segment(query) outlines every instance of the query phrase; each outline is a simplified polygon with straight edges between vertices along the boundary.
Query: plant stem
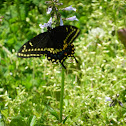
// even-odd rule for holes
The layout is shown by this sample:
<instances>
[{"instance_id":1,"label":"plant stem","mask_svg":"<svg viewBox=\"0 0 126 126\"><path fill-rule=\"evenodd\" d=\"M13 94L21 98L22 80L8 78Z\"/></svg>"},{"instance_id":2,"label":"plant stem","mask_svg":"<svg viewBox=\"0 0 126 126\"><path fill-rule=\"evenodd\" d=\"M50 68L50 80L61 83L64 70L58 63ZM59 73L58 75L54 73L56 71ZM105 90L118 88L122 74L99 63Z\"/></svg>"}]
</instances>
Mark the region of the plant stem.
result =
<instances>
[{"instance_id":1,"label":"plant stem","mask_svg":"<svg viewBox=\"0 0 126 126\"><path fill-rule=\"evenodd\" d=\"M62 117L63 105L63 101L64 87L64 68L62 66L62 76L61 74L62 78L61 83L61 87L60 100L60 122L62 122Z\"/></svg>"}]
</instances>

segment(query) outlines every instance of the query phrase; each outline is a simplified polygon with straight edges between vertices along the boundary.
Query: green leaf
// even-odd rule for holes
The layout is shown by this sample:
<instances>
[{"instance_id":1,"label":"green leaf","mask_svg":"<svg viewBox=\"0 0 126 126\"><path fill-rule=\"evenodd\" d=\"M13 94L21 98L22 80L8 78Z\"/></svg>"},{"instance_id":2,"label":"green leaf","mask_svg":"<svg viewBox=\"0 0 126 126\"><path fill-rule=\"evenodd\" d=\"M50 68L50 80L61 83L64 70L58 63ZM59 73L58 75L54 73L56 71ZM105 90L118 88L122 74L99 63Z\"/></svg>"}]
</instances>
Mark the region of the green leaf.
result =
<instances>
[{"instance_id":1,"label":"green leaf","mask_svg":"<svg viewBox=\"0 0 126 126\"><path fill-rule=\"evenodd\" d=\"M33 116L32 120L31 121L30 126L34 126L36 123L36 116Z\"/></svg>"},{"instance_id":2,"label":"green leaf","mask_svg":"<svg viewBox=\"0 0 126 126\"><path fill-rule=\"evenodd\" d=\"M68 116L63 120L63 124L65 124L65 123L68 118Z\"/></svg>"},{"instance_id":3,"label":"green leaf","mask_svg":"<svg viewBox=\"0 0 126 126\"><path fill-rule=\"evenodd\" d=\"M4 109L6 110L1 110L1 114L6 118L8 117L8 109Z\"/></svg>"},{"instance_id":4,"label":"green leaf","mask_svg":"<svg viewBox=\"0 0 126 126\"><path fill-rule=\"evenodd\" d=\"M22 126L26 126L26 124L23 117L19 116L15 117L14 117L11 122L10 125L11 126L20 126L18 125Z\"/></svg>"},{"instance_id":5,"label":"green leaf","mask_svg":"<svg viewBox=\"0 0 126 126\"><path fill-rule=\"evenodd\" d=\"M54 116L55 116L58 121L59 119L59 117L57 113L54 109L49 106L47 107L49 112Z\"/></svg>"}]
</instances>

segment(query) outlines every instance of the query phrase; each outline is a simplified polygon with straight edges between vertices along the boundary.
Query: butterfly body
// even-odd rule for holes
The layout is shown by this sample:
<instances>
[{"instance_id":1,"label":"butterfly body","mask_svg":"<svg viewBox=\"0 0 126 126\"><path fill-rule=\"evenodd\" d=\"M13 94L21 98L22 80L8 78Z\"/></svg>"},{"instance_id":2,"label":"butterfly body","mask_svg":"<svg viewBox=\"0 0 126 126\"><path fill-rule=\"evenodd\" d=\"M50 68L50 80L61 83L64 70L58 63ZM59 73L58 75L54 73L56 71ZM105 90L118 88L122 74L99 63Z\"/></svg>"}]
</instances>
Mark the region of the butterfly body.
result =
<instances>
[{"instance_id":1,"label":"butterfly body","mask_svg":"<svg viewBox=\"0 0 126 126\"><path fill-rule=\"evenodd\" d=\"M42 55L46 55L48 60L52 61L53 62L60 62L63 66L64 67L63 63L68 56L73 57L74 53L74 45L72 43L79 34L80 32L80 30L74 26L66 25L62 26L59 26L52 29L50 27L47 31L47 32L42 33L36 36L24 44L19 50L17 54L18 57L24 58L37 57L41 57Z\"/></svg>"}]
</instances>

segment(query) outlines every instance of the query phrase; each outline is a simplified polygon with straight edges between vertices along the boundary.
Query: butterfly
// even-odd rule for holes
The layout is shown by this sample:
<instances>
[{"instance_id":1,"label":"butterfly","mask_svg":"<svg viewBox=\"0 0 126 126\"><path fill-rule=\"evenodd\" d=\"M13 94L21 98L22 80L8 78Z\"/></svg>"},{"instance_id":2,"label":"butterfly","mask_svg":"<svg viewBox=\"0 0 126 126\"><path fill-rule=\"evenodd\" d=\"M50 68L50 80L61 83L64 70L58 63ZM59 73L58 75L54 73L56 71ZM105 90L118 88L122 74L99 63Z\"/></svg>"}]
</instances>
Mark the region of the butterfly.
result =
<instances>
[{"instance_id":1,"label":"butterfly","mask_svg":"<svg viewBox=\"0 0 126 126\"><path fill-rule=\"evenodd\" d=\"M24 58L37 57L41 57L42 55L46 55L48 60L52 61L53 62L60 62L62 66L66 69L66 68L63 63L67 58L68 57L74 57L77 62L76 58L74 56L75 50L73 43L73 42L77 37L80 33L80 31L77 27L69 25L65 25L63 26L58 26L54 28L52 28L48 27L46 32L41 33L30 40L23 45L19 50L17 54L18 57Z\"/></svg>"}]
</instances>

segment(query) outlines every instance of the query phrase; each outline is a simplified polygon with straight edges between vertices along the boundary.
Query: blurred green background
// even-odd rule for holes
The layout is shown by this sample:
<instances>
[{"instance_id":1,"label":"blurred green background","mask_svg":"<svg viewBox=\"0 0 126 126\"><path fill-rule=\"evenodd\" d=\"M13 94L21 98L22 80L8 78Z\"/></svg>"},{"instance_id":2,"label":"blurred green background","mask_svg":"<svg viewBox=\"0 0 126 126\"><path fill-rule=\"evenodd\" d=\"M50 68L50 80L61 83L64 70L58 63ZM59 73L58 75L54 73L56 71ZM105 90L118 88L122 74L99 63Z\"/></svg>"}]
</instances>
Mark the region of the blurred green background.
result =
<instances>
[{"instance_id":1,"label":"blurred green background","mask_svg":"<svg viewBox=\"0 0 126 126\"><path fill-rule=\"evenodd\" d=\"M107 126L111 125L115 126L126 125L126 61L125 48L118 39L117 34L117 29L126 28L126 1L124 0L61 0L62 4L61 9L71 5L78 10L76 12L70 11L61 12L63 18L70 17L76 15L79 21L65 21L64 24L73 25L81 29L81 33L74 43L75 47L75 55L80 63L77 64L73 58L68 58L65 63L67 69L65 72L65 82L64 103L63 118L68 117L65 124L67 126ZM61 65L52 63L47 60L46 57L25 59L17 58L16 53L21 46L30 39L42 32L38 24L45 24L51 16L46 14L47 6L44 0L2 0L0 3L0 126L33 126L58 125L58 120L54 115L59 112L59 105L61 81ZM115 98L116 94L119 94L118 100L122 102L124 106L120 106L117 102L116 106L109 107L111 101L106 102L106 97Z\"/></svg>"}]
</instances>

